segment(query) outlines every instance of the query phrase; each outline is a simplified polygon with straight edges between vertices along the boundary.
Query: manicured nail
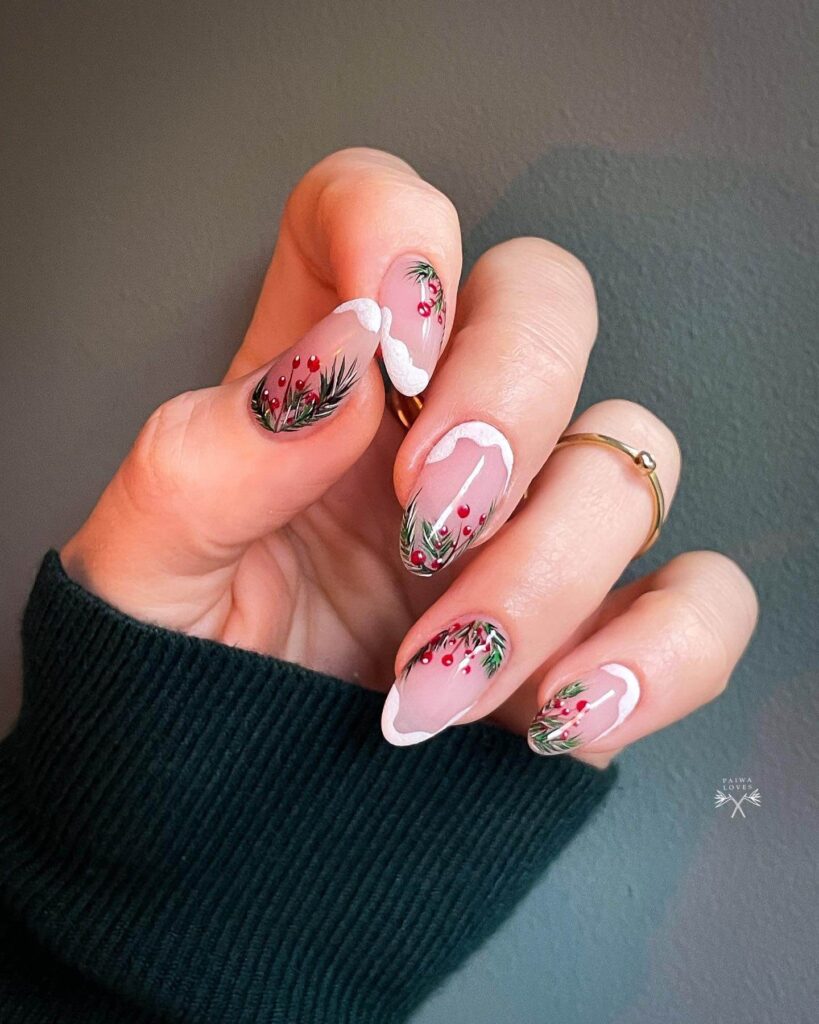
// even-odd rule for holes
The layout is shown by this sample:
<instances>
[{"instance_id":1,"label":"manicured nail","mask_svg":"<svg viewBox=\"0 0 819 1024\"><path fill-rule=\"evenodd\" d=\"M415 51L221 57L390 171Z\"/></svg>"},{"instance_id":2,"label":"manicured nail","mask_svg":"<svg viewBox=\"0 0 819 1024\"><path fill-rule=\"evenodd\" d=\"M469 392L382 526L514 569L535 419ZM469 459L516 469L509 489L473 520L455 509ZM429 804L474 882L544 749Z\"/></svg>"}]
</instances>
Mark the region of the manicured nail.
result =
<instances>
[{"instance_id":1,"label":"manicured nail","mask_svg":"<svg viewBox=\"0 0 819 1024\"><path fill-rule=\"evenodd\" d=\"M509 644L506 636L498 624L486 619L471 619L454 623L433 636L408 662L387 696L382 715L382 732L387 740L395 746L412 745L428 739L463 717L476 703L509 658Z\"/></svg>"},{"instance_id":2,"label":"manicured nail","mask_svg":"<svg viewBox=\"0 0 819 1024\"><path fill-rule=\"evenodd\" d=\"M250 401L251 410L260 425L273 433L291 434L325 420L341 406L365 371L377 348L381 323L381 312L377 303L371 299L361 298L343 303L313 327L300 341L276 358L254 388Z\"/></svg>"},{"instance_id":3,"label":"manicured nail","mask_svg":"<svg viewBox=\"0 0 819 1024\"><path fill-rule=\"evenodd\" d=\"M429 576L444 568L471 546L487 528L507 487L512 470L513 456L509 442L497 428L479 421L460 423L446 433L431 450L420 473L417 487L404 512L400 532L400 551L405 567L415 574Z\"/></svg>"},{"instance_id":4,"label":"manicured nail","mask_svg":"<svg viewBox=\"0 0 819 1024\"><path fill-rule=\"evenodd\" d=\"M612 663L602 666L585 677L570 683L557 691L534 718L528 730L528 744L534 752L543 755L563 754L602 739L620 725L636 706L640 695L640 687L636 676L631 670L621 665Z\"/></svg>"},{"instance_id":5,"label":"manicured nail","mask_svg":"<svg viewBox=\"0 0 819 1024\"><path fill-rule=\"evenodd\" d=\"M440 354L446 322L446 301L441 281L434 267L420 255L402 255L395 260L385 274L379 293L379 301L382 308L381 343L382 356L387 373L396 389L407 396L417 395L427 386Z\"/></svg>"}]
</instances>

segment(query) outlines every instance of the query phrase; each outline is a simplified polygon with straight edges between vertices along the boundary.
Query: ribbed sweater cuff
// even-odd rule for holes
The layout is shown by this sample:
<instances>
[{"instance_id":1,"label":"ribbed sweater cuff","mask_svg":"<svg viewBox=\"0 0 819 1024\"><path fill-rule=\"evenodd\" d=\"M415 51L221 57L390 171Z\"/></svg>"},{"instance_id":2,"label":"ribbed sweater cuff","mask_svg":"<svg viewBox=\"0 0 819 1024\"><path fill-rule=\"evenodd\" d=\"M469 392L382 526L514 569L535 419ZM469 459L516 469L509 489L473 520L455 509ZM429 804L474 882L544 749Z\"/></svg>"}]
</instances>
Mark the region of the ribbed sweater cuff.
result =
<instances>
[{"instance_id":1,"label":"ribbed sweater cuff","mask_svg":"<svg viewBox=\"0 0 819 1024\"><path fill-rule=\"evenodd\" d=\"M412 1008L499 925L602 798L615 778L566 758L537 759L520 739L483 723L455 729L421 746L395 750L381 738L378 722L383 697L299 666L145 625L120 614L68 579L53 551L41 567L24 619L25 705L16 731L0 747L0 892L2 898L0 1018L11 1021L312 1022L392 1022L405 1020Z\"/></svg>"}]
</instances>

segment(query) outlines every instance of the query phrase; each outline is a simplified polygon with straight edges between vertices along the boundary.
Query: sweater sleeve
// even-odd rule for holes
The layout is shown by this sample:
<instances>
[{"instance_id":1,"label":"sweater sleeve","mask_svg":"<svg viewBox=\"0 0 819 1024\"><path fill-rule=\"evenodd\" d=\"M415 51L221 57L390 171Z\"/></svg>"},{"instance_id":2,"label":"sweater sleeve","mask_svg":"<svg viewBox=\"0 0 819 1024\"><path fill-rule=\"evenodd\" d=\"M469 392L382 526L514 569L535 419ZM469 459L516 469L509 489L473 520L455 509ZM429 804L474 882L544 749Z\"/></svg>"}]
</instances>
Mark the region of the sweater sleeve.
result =
<instances>
[{"instance_id":1,"label":"sweater sleeve","mask_svg":"<svg viewBox=\"0 0 819 1024\"><path fill-rule=\"evenodd\" d=\"M483 723L455 729L427 744L397 750L382 740L378 725L382 696L298 666L139 623L122 615L67 578L53 551L41 567L24 619L24 703L18 726L0 746L0 1014L8 1024L114 1024L118 1022L382 1024L405 1021L423 997L495 930L602 799L616 777L565 758L536 759L520 739Z\"/></svg>"}]
</instances>

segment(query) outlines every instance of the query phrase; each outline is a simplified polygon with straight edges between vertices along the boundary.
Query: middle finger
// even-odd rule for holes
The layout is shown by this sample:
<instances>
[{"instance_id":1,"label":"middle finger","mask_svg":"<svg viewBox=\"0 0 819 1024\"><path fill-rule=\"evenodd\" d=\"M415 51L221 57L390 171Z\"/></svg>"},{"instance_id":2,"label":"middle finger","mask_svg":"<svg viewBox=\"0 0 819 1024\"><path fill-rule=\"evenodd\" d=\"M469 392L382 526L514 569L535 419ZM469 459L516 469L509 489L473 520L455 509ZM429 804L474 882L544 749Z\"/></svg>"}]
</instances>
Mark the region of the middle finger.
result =
<instances>
[{"instance_id":1,"label":"middle finger","mask_svg":"<svg viewBox=\"0 0 819 1024\"><path fill-rule=\"evenodd\" d=\"M423 411L410 430L395 460L395 489L405 509L400 536L400 550L405 567L417 575L429 576L451 564L460 554L482 542L507 518L547 457L573 410L597 326L596 303L589 275L577 259L555 245L537 238L520 238L490 249L476 264L459 299L458 319L446 358L425 395Z\"/></svg>"}]
</instances>

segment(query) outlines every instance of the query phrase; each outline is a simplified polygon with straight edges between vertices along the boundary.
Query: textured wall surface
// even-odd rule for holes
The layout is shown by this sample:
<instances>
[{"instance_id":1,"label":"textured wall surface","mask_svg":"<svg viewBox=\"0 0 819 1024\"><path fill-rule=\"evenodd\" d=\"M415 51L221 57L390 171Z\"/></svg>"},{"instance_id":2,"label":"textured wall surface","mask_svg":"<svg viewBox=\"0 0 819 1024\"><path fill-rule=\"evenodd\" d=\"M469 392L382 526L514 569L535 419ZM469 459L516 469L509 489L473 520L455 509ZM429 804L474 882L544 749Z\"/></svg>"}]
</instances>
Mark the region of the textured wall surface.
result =
<instances>
[{"instance_id":1,"label":"textured wall surface","mask_svg":"<svg viewBox=\"0 0 819 1024\"><path fill-rule=\"evenodd\" d=\"M637 399L658 411L679 434L685 457L683 486L661 543L639 567L640 572L689 547L716 547L740 560L759 588L764 612L754 644L725 696L683 724L640 744L625 756L619 791L502 932L421 1010L418 1023L704 1024L810 1021L818 1004L815 853L819 845L817 642L817 367L817 137L810 113L817 100L814 6L800 0L552 3L316 3L68 3L6 2L0 15L3 83L0 231L2 242L2 684L0 707L8 721L18 692L17 623L39 556L76 529L148 412L168 395L218 379L246 324L289 188L312 162L337 147L365 143L397 151L452 197L461 212L467 263L492 242L520 233L544 234L575 251L589 265L598 286L602 329L580 405L611 395ZM713 809L714 788L734 775L752 776L763 803L743 820Z\"/></svg>"}]
</instances>

